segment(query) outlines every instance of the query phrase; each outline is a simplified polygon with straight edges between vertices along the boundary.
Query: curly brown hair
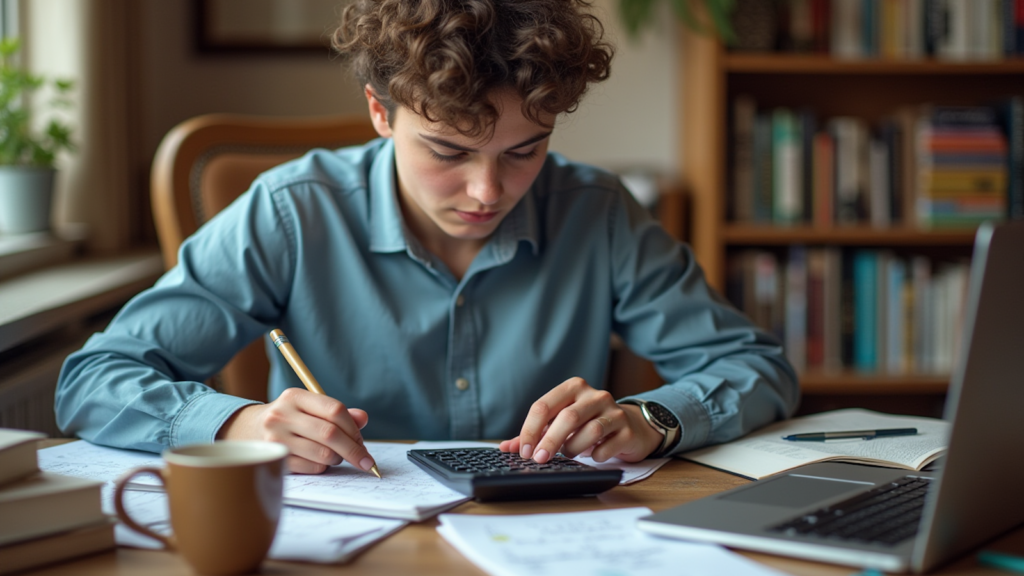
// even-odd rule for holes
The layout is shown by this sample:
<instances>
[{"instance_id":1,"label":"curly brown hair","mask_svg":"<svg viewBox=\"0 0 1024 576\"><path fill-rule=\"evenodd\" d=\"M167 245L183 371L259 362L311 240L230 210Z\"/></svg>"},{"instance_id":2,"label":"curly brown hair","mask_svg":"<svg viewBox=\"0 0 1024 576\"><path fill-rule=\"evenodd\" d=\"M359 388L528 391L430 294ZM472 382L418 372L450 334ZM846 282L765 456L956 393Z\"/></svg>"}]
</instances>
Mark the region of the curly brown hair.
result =
<instances>
[{"instance_id":1,"label":"curly brown hair","mask_svg":"<svg viewBox=\"0 0 1024 576\"><path fill-rule=\"evenodd\" d=\"M388 111L389 121L399 104L432 121L443 123L473 138L491 131L500 113L488 98L495 89L513 89L521 99L523 115L543 127L542 115L575 111L589 84L607 79L614 49L603 39L604 29L598 19L585 11L591 5L585 0L358 0L343 10L341 23L332 36L332 45L352 68L361 85L367 85Z\"/></svg>"}]
</instances>

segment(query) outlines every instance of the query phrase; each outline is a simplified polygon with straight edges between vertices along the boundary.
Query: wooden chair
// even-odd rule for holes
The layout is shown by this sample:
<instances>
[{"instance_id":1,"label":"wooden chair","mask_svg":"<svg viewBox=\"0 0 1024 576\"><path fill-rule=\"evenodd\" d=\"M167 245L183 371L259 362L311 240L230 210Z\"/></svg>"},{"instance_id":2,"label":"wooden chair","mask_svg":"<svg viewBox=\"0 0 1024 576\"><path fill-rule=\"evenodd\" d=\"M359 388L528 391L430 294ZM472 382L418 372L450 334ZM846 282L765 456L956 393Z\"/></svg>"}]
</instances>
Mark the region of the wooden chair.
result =
<instances>
[{"instance_id":1,"label":"wooden chair","mask_svg":"<svg viewBox=\"0 0 1024 576\"><path fill-rule=\"evenodd\" d=\"M280 118L216 114L211 114L190 119L173 128L162 141L155 156L151 180L152 206L159 240L166 268L171 269L177 262L177 252L181 243L204 223L245 191L259 174L272 167L299 156L315 147L334 148L367 142L377 136L368 118L335 117L313 118ZM269 366L262 340L257 339L236 355L222 370L214 385L225 393L266 402Z\"/></svg>"}]
</instances>

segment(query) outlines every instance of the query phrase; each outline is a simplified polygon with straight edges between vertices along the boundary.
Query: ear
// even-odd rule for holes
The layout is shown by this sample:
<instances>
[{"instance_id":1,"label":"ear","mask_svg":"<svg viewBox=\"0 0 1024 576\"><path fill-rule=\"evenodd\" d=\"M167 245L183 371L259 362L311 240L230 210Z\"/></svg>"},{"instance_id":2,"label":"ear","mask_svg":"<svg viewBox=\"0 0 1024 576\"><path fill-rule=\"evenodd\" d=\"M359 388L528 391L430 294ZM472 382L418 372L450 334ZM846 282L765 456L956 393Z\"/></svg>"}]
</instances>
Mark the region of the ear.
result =
<instances>
[{"instance_id":1,"label":"ear","mask_svg":"<svg viewBox=\"0 0 1024 576\"><path fill-rule=\"evenodd\" d=\"M364 88L364 94L367 99L371 120L376 131L381 137L388 138L393 135L387 116L387 110L382 103L378 100L368 83Z\"/></svg>"}]
</instances>

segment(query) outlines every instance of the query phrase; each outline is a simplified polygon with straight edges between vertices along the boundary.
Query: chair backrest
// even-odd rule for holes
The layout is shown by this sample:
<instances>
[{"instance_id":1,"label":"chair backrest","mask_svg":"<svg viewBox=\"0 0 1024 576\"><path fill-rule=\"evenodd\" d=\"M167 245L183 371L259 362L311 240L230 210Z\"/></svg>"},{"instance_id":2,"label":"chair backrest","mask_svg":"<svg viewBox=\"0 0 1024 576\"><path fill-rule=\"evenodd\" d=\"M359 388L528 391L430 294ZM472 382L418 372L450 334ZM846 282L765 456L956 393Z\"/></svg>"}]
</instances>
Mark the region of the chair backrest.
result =
<instances>
[{"instance_id":1,"label":"chair backrest","mask_svg":"<svg viewBox=\"0 0 1024 576\"><path fill-rule=\"evenodd\" d=\"M211 114L192 118L173 128L162 141L155 156L151 180L152 206L159 240L166 268L172 268L177 262L177 252L181 243L204 223L245 191L259 174L274 166L300 156L314 147L335 148L367 142L377 136L368 118L336 117L306 118L280 118L218 114ZM218 386L224 393L262 401L266 401L269 365L261 339L257 339L236 355L220 372Z\"/></svg>"}]
</instances>

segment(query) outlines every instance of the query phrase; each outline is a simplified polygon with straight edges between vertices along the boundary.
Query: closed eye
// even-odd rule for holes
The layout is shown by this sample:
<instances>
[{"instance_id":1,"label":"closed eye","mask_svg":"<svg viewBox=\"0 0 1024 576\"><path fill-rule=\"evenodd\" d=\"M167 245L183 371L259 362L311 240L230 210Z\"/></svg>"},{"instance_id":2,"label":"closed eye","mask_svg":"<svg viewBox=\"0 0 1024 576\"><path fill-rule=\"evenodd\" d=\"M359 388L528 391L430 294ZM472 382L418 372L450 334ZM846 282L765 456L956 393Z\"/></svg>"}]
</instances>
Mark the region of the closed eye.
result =
<instances>
[{"instance_id":1,"label":"closed eye","mask_svg":"<svg viewBox=\"0 0 1024 576\"><path fill-rule=\"evenodd\" d=\"M514 159L519 160L528 160L533 158L537 156L538 152L538 148L536 147L528 152L522 153L512 152L510 151L505 153Z\"/></svg>"},{"instance_id":2,"label":"closed eye","mask_svg":"<svg viewBox=\"0 0 1024 576\"><path fill-rule=\"evenodd\" d=\"M436 160L447 163L452 163L457 162L461 160L466 156L466 152L460 152L453 155L449 155L441 154L432 149L428 149L432 157Z\"/></svg>"}]
</instances>

